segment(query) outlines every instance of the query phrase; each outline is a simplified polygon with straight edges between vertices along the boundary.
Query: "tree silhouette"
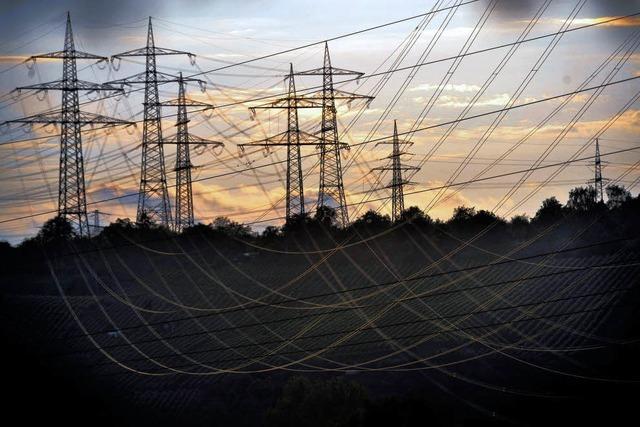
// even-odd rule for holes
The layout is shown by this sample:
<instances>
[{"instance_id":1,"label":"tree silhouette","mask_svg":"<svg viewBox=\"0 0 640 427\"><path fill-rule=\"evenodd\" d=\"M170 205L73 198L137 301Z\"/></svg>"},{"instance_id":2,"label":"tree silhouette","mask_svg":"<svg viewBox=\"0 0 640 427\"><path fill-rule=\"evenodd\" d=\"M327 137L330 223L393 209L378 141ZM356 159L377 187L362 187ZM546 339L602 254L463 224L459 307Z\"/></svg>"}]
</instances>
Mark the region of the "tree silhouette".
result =
<instances>
[{"instance_id":1,"label":"tree silhouette","mask_svg":"<svg viewBox=\"0 0 640 427\"><path fill-rule=\"evenodd\" d=\"M245 236L249 235L251 231L250 227L237 222L231 220L225 216L219 216L214 219L211 224L212 228L217 231L229 236Z\"/></svg>"},{"instance_id":2,"label":"tree silhouette","mask_svg":"<svg viewBox=\"0 0 640 427\"><path fill-rule=\"evenodd\" d=\"M315 222L316 221L322 226L326 228L330 228L334 227L336 223L337 215L335 209L327 206L321 206L317 208L314 218Z\"/></svg>"},{"instance_id":3,"label":"tree silhouette","mask_svg":"<svg viewBox=\"0 0 640 427\"><path fill-rule=\"evenodd\" d=\"M76 237L76 234L71 223L65 218L61 216L57 216L46 221L38 233L36 238L43 243L59 242L71 240L72 238Z\"/></svg>"},{"instance_id":4,"label":"tree silhouette","mask_svg":"<svg viewBox=\"0 0 640 427\"><path fill-rule=\"evenodd\" d=\"M631 193L623 186L613 184L606 187L607 203L607 207L610 209L615 209L620 207L627 202L632 199Z\"/></svg>"},{"instance_id":5,"label":"tree silhouette","mask_svg":"<svg viewBox=\"0 0 640 427\"><path fill-rule=\"evenodd\" d=\"M382 215L378 213L373 210L368 210L351 225L357 228L364 228L377 229L386 228L391 225L391 221L388 215Z\"/></svg>"},{"instance_id":6,"label":"tree silhouette","mask_svg":"<svg viewBox=\"0 0 640 427\"><path fill-rule=\"evenodd\" d=\"M546 199L542 202L541 206L536 213L532 221L535 225L545 226L549 225L559 220L563 215L563 210L562 205L555 197L551 197Z\"/></svg>"},{"instance_id":7,"label":"tree silhouette","mask_svg":"<svg viewBox=\"0 0 640 427\"><path fill-rule=\"evenodd\" d=\"M510 219L510 224L511 230L514 236L521 238L527 235L527 230L529 229L530 223L529 217L525 213L520 215L516 215Z\"/></svg>"},{"instance_id":8,"label":"tree silhouette","mask_svg":"<svg viewBox=\"0 0 640 427\"><path fill-rule=\"evenodd\" d=\"M569 198L566 204L566 207L571 210L580 213L584 213L593 210L598 205L596 194L596 189L592 186L585 187L576 187L569 191Z\"/></svg>"},{"instance_id":9,"label":"tree silhouette","mask_svg":"<svg viewBox=\"0 0 640 427\"><path fill-rule=\"evenodd\" d=\"M410 222L416 225L421 227L428 226L433 224L433 220L418 207L416 206L411 206L403 211L400 216L400 221L405 221Z\"/></svg>"}]
</instances>

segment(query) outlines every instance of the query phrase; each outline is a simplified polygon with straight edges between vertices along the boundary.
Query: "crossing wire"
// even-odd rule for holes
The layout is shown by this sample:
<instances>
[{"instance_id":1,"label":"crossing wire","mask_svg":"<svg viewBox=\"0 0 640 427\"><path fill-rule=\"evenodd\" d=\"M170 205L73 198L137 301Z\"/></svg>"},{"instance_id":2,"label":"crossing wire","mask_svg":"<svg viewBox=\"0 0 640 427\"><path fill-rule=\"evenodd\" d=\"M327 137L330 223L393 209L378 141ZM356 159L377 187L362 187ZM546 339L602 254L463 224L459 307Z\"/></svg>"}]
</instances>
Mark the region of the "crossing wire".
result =
<instances>
[{"instance_id":1,"label":"crossing wire","mask_svg":"<svg viewBox=\"0 0 640 427\"><path fill-rule=\"evenodd\" d=\"M413 134L435 128L452 124L461 121L467 121L499 113L508 110L518 109L555 100L575 94L587 92L615 85L631 82L640 79L639 75L573 91L512 106L477 114L459 119L440 123L408 131L398 133L399 136L404 135ZM533 170L548 168L554 166L592 159L595 156L590 156L550 165L543 165L536 168L531 168L520 171L504 174L497 175L493 177L486 177L467 182L474 182L479 181L526 172ZM281 160L230 172L196 179L192 182L204 181L225 176L235 175L240 172L284 163L287 160ZM0 220L0 224L55 213L55 209L32 214ZM140 192L134 192L122 195L86 203L92 205L125 198L130 197L137 196ZM628 149L610 152L601 154L601 157L640 149L640 147L636 147ZM433 191L433 189L413 191L405 194L418 193L428 191ZM387 139L382 137L371 140L370 142ZM461 183L453 183L448 186L457 186ZM365 143L359 143L353 145L360 145ZM304 157L309 157L313 155L305 155ZM167 187L175 187L175 185L171 185ZM433 188L438 189L443 186Z\"/></svg>"}]
</instances>

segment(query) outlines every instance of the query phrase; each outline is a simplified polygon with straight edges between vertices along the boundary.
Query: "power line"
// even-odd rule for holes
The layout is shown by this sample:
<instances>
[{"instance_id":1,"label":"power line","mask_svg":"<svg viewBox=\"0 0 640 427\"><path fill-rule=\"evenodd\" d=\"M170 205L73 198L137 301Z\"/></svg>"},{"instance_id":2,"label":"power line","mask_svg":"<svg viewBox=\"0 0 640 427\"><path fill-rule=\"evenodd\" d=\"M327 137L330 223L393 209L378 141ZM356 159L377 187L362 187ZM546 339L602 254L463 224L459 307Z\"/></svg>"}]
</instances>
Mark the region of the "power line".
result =
<instances>
[{"instance_id":1,"label":"power line","mask_svg":"<svg viewBox=\"0 0 640 427\"><path fill-rule=\"evenodd\" d=\"M323 333L303 336L293 340L299 341L314 338L320 338L335 335L346 334L389 327L405 326L446 319L473 315L488 314L501 311L526 307L580 299L628 291L633 288L618 288L604 291L558 298L550 300L518 304L505 307L474 311L402 322L397 322L393 324L369 326L358 329ZM369 344L413 338L421 338L440 335L446 333L465 330L481 329L515 323L553 318L569 315L586 313L611 307L634 304L640 301L625 301L627 302L609 305L604 304L597 308L593 308L524 318L466 327L444 328L439 331L427 334L422 333L369 340L331 346L333 349L358 345ZM228 350L272 344L280 344L293 339L281 339L254 343L250 343L204 350L198 350L161 355L154 355L153 358L176 357L205 353L210 353ZM323 346L316 348L308 348L286 352L270 353L250 358L246 357L218 360L213 362L225 362L256 359L265 356L276 356L320 350L327 348ZM59 357L98 351L97 348L66 353L54 355ZM162 337L162 340L200 335L217 331L215 330L207 330L183 336L170 337ZM107 350L119 347L128 346L128 344L101 346L99 350ZM161 339L131 342L132 345L157 342ZM119 362L144 361L148 358L123 359ZM102 363L90 365L95 366L105 365ZM325 315L333 313L321 313ZM187 366L195 366L191 364Z\"/></svg>"},{"instance_id":2,"label":"power line","mask_svg":"<svg viewBox=\"0 0 640 427\"><path fill-rule=\"evenodd\" d=\"M251 59L210 70L197 73L191 76L196 76L229 68L242 65L261 60L303 49L310 47L319 45L371 31L405 22L417 19L426 16L435 14L469 4L475 3L480 0L471 0L455 5L441 8L424 13L393 21L344 34L326 39L321 41L310 43L300 46Z\"/></svg>"},{"instance_id":3,"label":"power line","mask_svg":"<svg viewBox=\"0 0 640 427\"><path fill-rule=\"evenodd\" d=\"M522 108L558 99L575 94L586 92L610 86L629 82L640 79L640 75L623 79L614 81L557 95L503 108L458 119L403 132L398 133L398 136L412 134L462 121L472 120L509 110ZM464 181L467 183L486 180L541 169L592 159L595 156L590 156L564 162L541 166L535 168L531 168L506 174L502 174L491 177L478 178L477 180ZM202 181L236 174L245 171L284 163L285 161L276 161L264 164L230 172L202 178L194 179L193 182ZM3 223L55 213L55 211L47 211L3 220L0 223ZM88 203L87 204L96 204L128 197L138 196L139 192L114 197ZM640 147L635 147L624 150L619 150L602 154L601 156L611 155L640 149ZM381 137L365 142L350 145L355 146L386 139L386 137ZM413 194L442 188L445 186L441 186L432 189L420 190L406 194ZM448 186L457 186L462 185L459 183L453 183ZM308 157L312 155L305 155L301 157Z\"/></svg>"},{"instance_id":4,"label":"power line","mask_svg":"<svg viewBox=\"0 0 640 427\"><path fill-rule=\"evenodd\" d=\"M622 16L598 22L575 27L564 30L510 43L503 44L487 48L458 55L425 62L382 72L366 75L365 78L377 76L406 70L432 64L453 60L472 55L489 52L490 51L555 36L566 33L609 24L613 22L628 19L632 17L640 16L640 12ZM249 102L266 100L276 97L281 97L286 95L286 93L279 93L260 97L256 97L232 103L217 105L218 109L232 106L245 104ZM235 66L244 64L244 62L238 62L227 66L211 70L199 72L190 76L198 76ZM337 85L358 80L355 78L350 78L334 83ZM321 89L323 86L315 86L304 89L303 91ZM335 40L337 38L331 38L325 40L313 43L313 45L321 44L327 41ZM98 101L96 100L88 100L80 104L80 106ZM270 56L273 56L288 52L288 50L275 53ZM135 89L128 92L131 93L140 91L143 89ZM117 96L115 95L111 95L101 98L104 99ZM337 37L338 38L347 37L349 34ZM306 45L293 50L301 49L308 46ZM250 61L261 59L260 57ZM479 0L474 0L469 3Z\"/></svg>"},{"instance_id":5,"label":"power line","mask_svg":"<svg viewBox=\"0 0 640 427\"><path fill-rule=\"evenodd\" d=\"M58 215L69 220L77 227L78 233L82 236L89 236L89 226L86 207L84 167L81 133L81 127L85 125L101 124L105 126L110 126L130 124L124 121L103 116L79 111L78 91L118 91L112 86L78 80L76 59L106 60L106 58L76 50L69 13L67 13L64 46L63 50L29 57L34 62L36 58L59 59L63 60L63 75L61 80L33 85L18 89L39 90L58 90L62 92L62 107L59 113L43 113L13 120L18 123L41 123L48 124L57 123L61 124L58 205Z\"/></svg>"},{"instance_id":6,"label":"power line","mask_svg":"<svg viewBox=\"0 0 640 427\"><path fill-rule=\"evenodd\" d=\"M438 190L444 188L454 187L476 182L480 182L503 177L520 174L532 171L560 166L592 159L596 156L588 156L571 160L520 170L487 177L478 178L474 180L464 181L443 186L432 187L427 189L411 191L404 193L408 195L421 193ZM57 212L50 210L33 214L1 220L0 223L6 223L45 215ZM97 204L129 197L137 196L139 193L130 193L125 195L117 196L87 203L87 205ZM240 171L234 171L202 178L194 179L193 182L202 181L236 174ZM639 150L640 147L633 147L628 149L618 150L606 153L602 153L601 157ZM270 221L283 218L279 217L260 221L255 221L251 223L245 223L245 225L250 225L256 223ZM262 167L284 163L281 161L276 161L268 164L260 165ZM372 199L367 202L373 201L386 200L385 196L384 198ZM354 206L359 203L352 203L347 206ZM248 168L244 170L250 170L253 168Z\"/></svg>"},{"instance_id":7,"label":"power line","mask_svg":"<svg viewBox=\"0 0 640 427\"><path fill-rule=\"evenodd\" d=\"M525 261L546 256L560 254L598 247L626 241L637 240L633 238L621 238L574 247L556 250L523 257L510 259L435 273L414 276L407 278L325 293L317 294L304 297L282 299L263 304L251 305L239 308L221 309L213 313L208 313L190 316L185 318L176 318L164 321L149 322L143 325L127 326L116 329L107 329L87 334L70 335L59 339L70 339L107 334L112 332L132 330L150 326L156 326L171 323L176 323L195 319L212 317L217 315L269 307L273 305L294 302L299 302L308 300L364 290L397 285L403 283L439 277L517 262ZM587 266L561 270L536 276L530 276L522 278L496 282L489 284L439 292L424 293L424 295L402 299L402 301L427 297L431 297L501 285L522 280L529 280L582 271L594 268L594 266ZM344 308L330 311L329 314L369 307L386 306L389 302L370 305ZM288 320L312 317L328 313L324 312L317 314L307 314L283 320ZM596 267L607 267L604 264Z\"/></svg>"}]
</instances>

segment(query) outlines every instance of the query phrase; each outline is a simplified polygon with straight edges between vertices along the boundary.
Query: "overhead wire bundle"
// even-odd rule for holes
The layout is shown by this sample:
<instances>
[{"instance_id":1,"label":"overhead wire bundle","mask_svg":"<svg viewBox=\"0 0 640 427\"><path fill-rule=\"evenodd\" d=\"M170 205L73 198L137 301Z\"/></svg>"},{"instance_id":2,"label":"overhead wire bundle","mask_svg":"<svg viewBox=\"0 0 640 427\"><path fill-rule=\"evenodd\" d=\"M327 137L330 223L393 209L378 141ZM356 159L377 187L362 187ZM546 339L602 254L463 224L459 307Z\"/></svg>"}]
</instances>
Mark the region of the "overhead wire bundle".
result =
<instances>
[{"instance_id":1,"label":"overhead wire bundle","mask_svg":"<svg viewBox=\"0 0 640 427\"><path fill-rule=\"evenodd\" d=\"M575 245L599 218L595 218L574 235L558 239L558 248L521 255L540 243L571 218L567 216L502 253L486 247L482 238L498 225L496 221L469 237L447 236L457 242L453 248L441 248L406 221L371 236L358 233L344 240L328 234L321 239L309 234L285 251L238 237L235 241L263 256L286 257L292 268L284 273L281 265L263 263L253 267L234 257L207 238L193 245L173 235L158 244L120 236L127 244L88 251L71 241L70 263L44 249L50 276L80 333L59 336L71 350L46 357L71 359L104 375L119 375L124 371L146 376L242 374L279 371L318 372L437 371L477 386L508 393L549 396L543 392L496 384L455 371L455 366L498 355L539 372L596 381L624 382L638 379L605 378L580 371L546 366L527 356L532 353L547 353L573 366L573 353L593 351L620 341L594 333L612 309L635 302L621 299L631 287L619 284L638 274L640 260L632 250L633 238ZM463 122L489 116L493 121L445 183L408 194L434 191L426 212L471 185L479 184L508 189L493 208L502 209L508 199L530 182L535 187L505 211L505 216L516 212L542 187L578 182L556 179L565 168L594 158L584 154L592 140L602 135L639 100L638 91L565 160L551 161L548 157L608 86L630 86L638 77L617 76L640 43L636 30L575 90L518 103L523 93L577 17L585 1L577 1L559 31L545 35L549 44L503 108L475 114L471 111L524 42L552 2L544 1L515 41L506 52L480 88L455 119L422 126L464 58L477 54L470 48L486 25L497 2L489 2L431 97L409 130L400 133L407 142L418 133L443 126L444 133L419 164L423 167ZM430 61L431 53L460 7L474 2L436 2L430 12L412 17L421 21L378 67L388 66L368 94L380 94L438 13L447 13L437 29L402 83L362 141L355 143L348 165L367 169L366 147L384 138L375 136L417 75ZM119 214L129 212L125 201L137 195L136 191L103 198L100 190L113 185L136 185L136 162L130 159L140 147L127 147L98 127L90 135L88 182L99 191L90 194L89 206L119 203ZM216 155L203 150L200 175L193 182L241 176L252 178L270 202L258 208L237 211L232 214L258 217L249 225L278 220L267 216L279 207L283 198L271 196L268 185L282 182L281 158L244 165L230 149ZM6 140L0 146L14 150L16 176L23 189L2 195L0 202L7 205L26 199L30 213L0 220L2 226L56 212L33 209L29 201L45 202L52 197L49 182L35 186L31 180L46 173L43 161L56 155L52 148L21 147L59 136ZM554 101L561 101L532 131L497 158L480 158L476 155L510 111ZM220 129L211 118L199 117L191 125L203 125L231 140L256 132L267 133L262 124L236 120L223 110L277 96L270 92L280 81L246 99L229 93L229 87L215 86L224 102L215 102L214 116L227 126ZM537 159L505 160L580 94L588 98ZM385 236L402 236L421 262L409 268L383 250ZM118 110L130 120L140 122L140 112L133 112L129 99L113 100L109 97L95 106L97 112ZM211 82L217 72L316 45L312 44L195 73ZM561 258L575 251L615 244L617 249L608 255L588 258ZM351 197L363 194L361 202L348 204L362 210L376 200L380 178L375 178L369 191L351 192ZM638 162L619 164L623 172L612 183L626 182L631 190L639 181L628 176L637 170ZM73 296L65 289L69 279L83 284L87 294ZM485 167L471 179L459 181L462 171L475 164ZM497 165L518 167L522 168L488 177L487 172ZM552 170L545 179L529 182L530 175L539 170ZM343 132L348 133L364 115L360 109ZM465 253L477 253L482 262L465 264ZM602 153L604 157L634 152L634 147ZM606 283L606 275L615 271L623 279ZM21 170L38 161L40 173ZM517 182L490 181L514 175ZM595 82L610 66L614 66L599 83ZM256 88L274 77L254 82ZM107 361L90 356L100 352ZM129 260L125 254L135 253L138 258ZM367 255L366 265L356 253ZM316 170L308 167L305 178ZM362 33L354 32L331 40Z\"/></svg>"}]
</instances>

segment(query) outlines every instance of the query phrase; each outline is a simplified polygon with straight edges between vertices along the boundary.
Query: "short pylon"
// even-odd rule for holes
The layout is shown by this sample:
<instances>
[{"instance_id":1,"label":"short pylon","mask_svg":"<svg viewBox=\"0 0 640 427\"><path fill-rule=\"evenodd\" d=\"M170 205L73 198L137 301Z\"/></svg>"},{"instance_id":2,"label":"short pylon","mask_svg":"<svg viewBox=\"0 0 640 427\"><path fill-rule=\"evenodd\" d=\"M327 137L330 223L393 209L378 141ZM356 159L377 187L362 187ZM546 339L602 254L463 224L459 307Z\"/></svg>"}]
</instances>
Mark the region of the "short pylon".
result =
<instances>
[{"instance_id":1,"label":"short pylon","mask_svg":"<svg viewBox=\"0 0 640 427\"><path fill-rule=\"evenodd\" d=\"M392 220L396 221L400 219L404 210L404 185L411 183L403 179L403 171L408 170L418 170L418 168L413 166L407 166L402 164L401 156L411 154L400 151L400 144L399 140L396 120L394 120L394 127L392 140L380 142L376 145L385 144L392 144L392 153L386 158L391 160L391 165L389 166L374 168L374 170L383 171L392 171L392 181L386 188L391 188L392 192L391 202L392 204Z\"/></svg>"},{"instance_id":2,"label":"short pylon","mask_svg":"<svg viewBox=\"0 0 640 427\"><path fill-rule=\"evenodd\" d=\"M600 155L599 140L597 137L595 140L594 173L594 179L589 181L589 183L593 183L595 190L595 196L596 202L604 203L604 184L607 180L603 177L602 173L602 169L603 163Z\"/></svg>"}]
</instances>

